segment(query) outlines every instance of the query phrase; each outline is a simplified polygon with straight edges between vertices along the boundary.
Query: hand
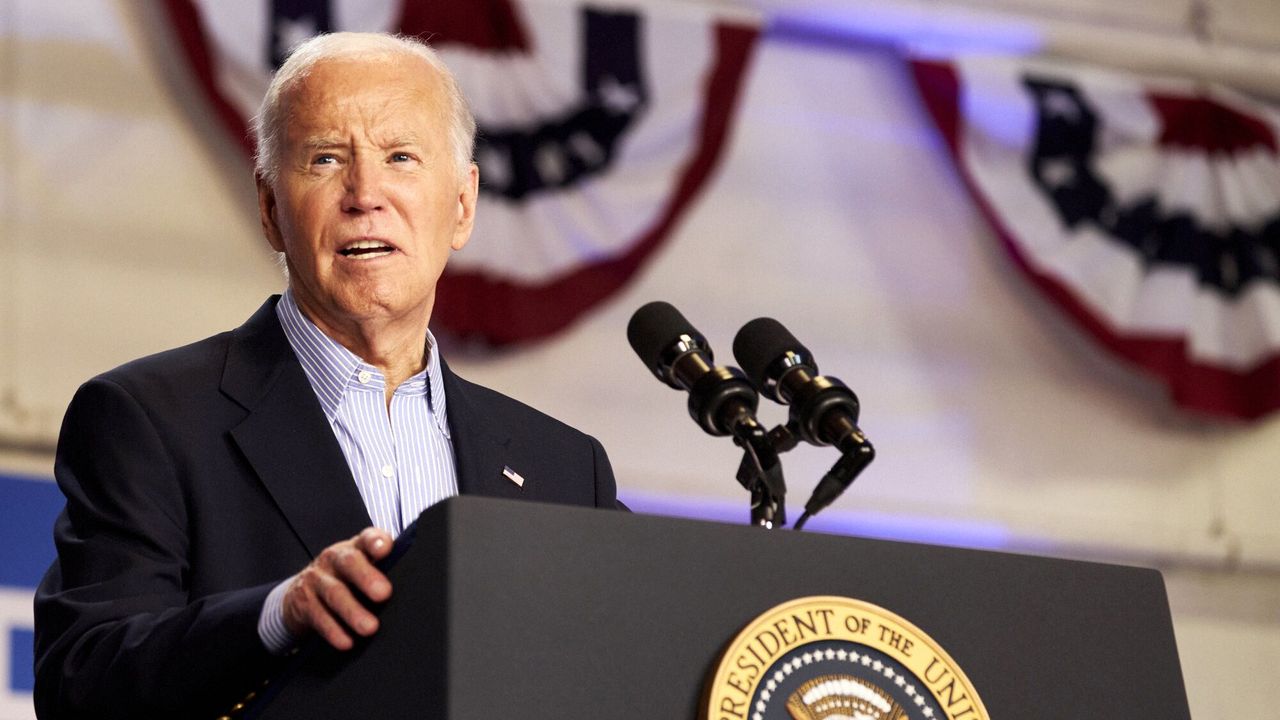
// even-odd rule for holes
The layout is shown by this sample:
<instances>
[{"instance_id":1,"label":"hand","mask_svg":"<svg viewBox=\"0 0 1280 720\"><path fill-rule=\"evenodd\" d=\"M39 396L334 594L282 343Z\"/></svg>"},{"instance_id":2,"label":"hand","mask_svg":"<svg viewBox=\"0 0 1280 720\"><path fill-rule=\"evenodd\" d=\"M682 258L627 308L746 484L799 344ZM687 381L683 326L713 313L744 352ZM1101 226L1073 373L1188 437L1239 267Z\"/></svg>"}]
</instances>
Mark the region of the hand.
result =
<instances>
[{"instance_id":1,"label":"hand","mask_svg":"<svg viewBox=\"0 0 1280 720\"><path fill-rule=\"evenodd\" d=\"M386 531L370 526L353 538L329 546L290 581L282 602L285 625L294 636L300 638L310 632L316 632L337 650L348 650L355 644L350 631L367 638L378 629L378 619L358 600L357 592L375 602L382 602L389 598L392 590L390 582L373 564L387 555L392 547L392 538Z\"/></svg>"}]
</instances>

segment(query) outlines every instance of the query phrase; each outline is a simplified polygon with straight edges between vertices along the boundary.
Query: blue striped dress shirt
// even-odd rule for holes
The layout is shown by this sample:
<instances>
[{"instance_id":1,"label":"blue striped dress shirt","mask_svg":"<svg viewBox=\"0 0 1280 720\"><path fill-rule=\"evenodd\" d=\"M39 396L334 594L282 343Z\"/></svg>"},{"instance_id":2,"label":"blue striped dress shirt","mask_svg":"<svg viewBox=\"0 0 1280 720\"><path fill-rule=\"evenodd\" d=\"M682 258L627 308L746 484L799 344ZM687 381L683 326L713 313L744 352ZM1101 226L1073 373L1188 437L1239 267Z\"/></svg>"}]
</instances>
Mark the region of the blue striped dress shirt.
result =
<instances>
[{"instance_id":1,"label":"blue striped dress shirt","mask_svg":"<svg viewBox=\"0 0 1280 720\"><path fill-rule=\"evenodd\" d=\"M374 525L389 532L394 538L428 506L458 493L457 481L438 351L433 337L427 333L428 356L426 369L401 383L395 390L388 408L385 395L386 385L384 374L326 335L301 313L290 289L286 291L275 309L286 336L299 360L340 445L358 489ZM271 591L259 622L259 632L268 649L279 653L294 642L284 625L282 602L287 581Z\"/></svg>"}]
</instances>

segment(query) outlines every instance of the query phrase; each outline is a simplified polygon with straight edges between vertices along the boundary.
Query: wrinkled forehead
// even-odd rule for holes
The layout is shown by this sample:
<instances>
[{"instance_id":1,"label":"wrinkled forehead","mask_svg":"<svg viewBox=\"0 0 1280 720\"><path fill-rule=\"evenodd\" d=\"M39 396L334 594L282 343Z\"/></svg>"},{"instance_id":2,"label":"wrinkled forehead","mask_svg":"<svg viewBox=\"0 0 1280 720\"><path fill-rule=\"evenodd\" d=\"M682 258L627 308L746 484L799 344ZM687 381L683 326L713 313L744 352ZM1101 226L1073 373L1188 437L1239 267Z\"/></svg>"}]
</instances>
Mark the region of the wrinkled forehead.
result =
<instances>
[{"instance_id":1,"label":"wrinkled forehead","mask_svg":"<svg viewBox=\"0 0 1280 720\"><path fill-rule=\"evenodd\" d=\"M421 58L410 55L377 56L331 59L318 62L283 92L282 103L286 140L290 141L321 134L340 132L355 126L370 132L404 133L417 127L423 131L438 126L444 115L444 98L443 83L437 70Z\"/></svg>"}]
</instances>

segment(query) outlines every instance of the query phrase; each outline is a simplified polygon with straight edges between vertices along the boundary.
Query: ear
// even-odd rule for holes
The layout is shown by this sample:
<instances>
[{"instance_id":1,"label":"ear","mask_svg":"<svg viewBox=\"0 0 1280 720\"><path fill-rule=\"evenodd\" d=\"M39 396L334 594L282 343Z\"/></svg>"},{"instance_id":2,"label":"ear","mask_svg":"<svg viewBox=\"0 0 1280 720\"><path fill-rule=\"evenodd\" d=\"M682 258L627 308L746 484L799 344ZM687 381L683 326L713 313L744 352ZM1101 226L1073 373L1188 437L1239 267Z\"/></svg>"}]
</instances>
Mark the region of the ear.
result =
<instances>
[{"instance_id":1,"label":"ear","mask_svg":"<svg viewBox=\"0 0 1280 720\"><path fill-rule=\"evenodd\" d=\"M264 176L255 172L260 220L264 234L269 244L275 251L283 253L285 249L282 234L279 227L277 212L278 208L274 189Z\"/></svg>"},{"instance_id":2,"label":"ear","mask_svg":"<svg viewBox=\"0 0 1280 720\"><path fill-rule=\"evenodd\" d=\"M458 217L451 245L452 249L456 251L460 250L465 246L469 239L474 226L478 194L478 166L472 162L469 167L467 174L459 188L458 205Z\"/></svg>"}]
</instances>

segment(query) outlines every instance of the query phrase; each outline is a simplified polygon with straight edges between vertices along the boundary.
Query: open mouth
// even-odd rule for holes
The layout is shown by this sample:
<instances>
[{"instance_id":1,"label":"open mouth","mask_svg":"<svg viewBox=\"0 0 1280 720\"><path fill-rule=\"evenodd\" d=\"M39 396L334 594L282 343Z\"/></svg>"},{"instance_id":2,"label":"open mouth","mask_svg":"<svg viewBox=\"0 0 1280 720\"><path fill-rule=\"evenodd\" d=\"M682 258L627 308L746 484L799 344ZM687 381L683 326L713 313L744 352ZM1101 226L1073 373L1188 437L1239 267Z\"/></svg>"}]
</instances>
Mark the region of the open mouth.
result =
<instances>
[{"instance_id":1,"label":"open mouth","mask_svg":"<svg viewBox=\"0 0 1280 720\"><path fill-rule=\"evenodd\" d=\"M339 250L339 254L354 259L371 259L388 255L395 251L394 247L384 242L377 240L359 240L349 244Z\"/></svg>"}]
</instances>

